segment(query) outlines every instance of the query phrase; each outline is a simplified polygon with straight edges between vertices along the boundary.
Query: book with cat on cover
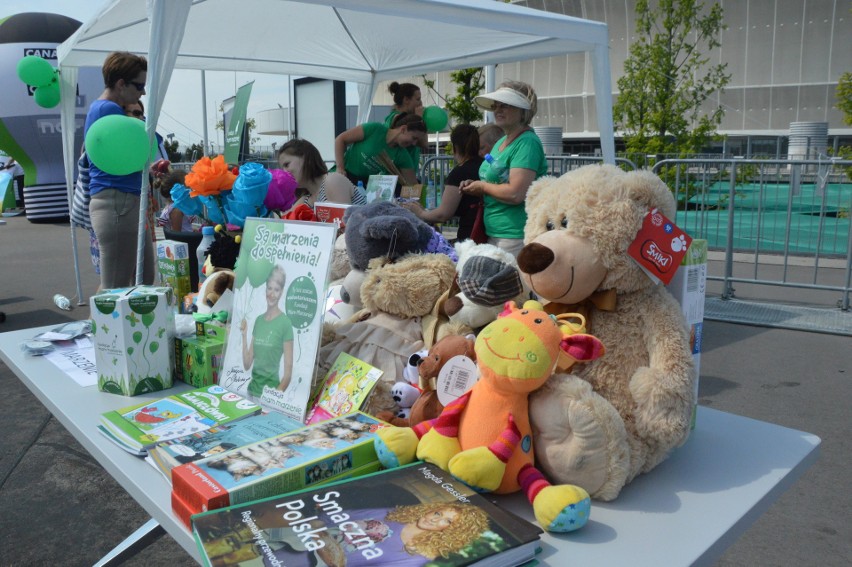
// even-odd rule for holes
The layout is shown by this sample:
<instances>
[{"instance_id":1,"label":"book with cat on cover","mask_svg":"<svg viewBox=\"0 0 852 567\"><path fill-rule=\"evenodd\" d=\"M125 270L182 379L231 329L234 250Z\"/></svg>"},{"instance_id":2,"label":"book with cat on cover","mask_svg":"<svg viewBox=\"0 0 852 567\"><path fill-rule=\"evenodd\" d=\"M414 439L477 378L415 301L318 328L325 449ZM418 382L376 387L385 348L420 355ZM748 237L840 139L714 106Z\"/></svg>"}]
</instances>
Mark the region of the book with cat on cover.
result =
<instances>
[{"instance_id":1,"label":"book with cat on cover","mask_svg":"<svg viewBox=\"0 0 852 567\"><path fill-rule=\"evenodd\" d=\"M160 442L205 430L217 425L229 423L260 412L260 406L244 398L217 385L212 385L177 394L158 400L107 412L100 416L99 430L108 438L129 452L139 455L145 455L148 449Z\"/></svg>"},{"instance_id":2,"label":"book with cat on cover","mask_svg":"<svg viewBox=\"0 0 852 567\"><path fill-rule=\"evenodd\" d=\"M357 412L312 425L176 467L172 471L173 493L194 513L210 510L301 489L339 478L369 465L377 465L368 472L378 470L378 460L373 439L377 430L388 425L364 413Z\"/></svg>"},{"instance_id":3,"label":"book with cat on cover","mask_svg":"<svg viewBox=\"0 0 852 567\"><path fill-rule=\"evenodd\" d=\"M148 451L147 460L159 470L170 480L172 469L182 464L194 462L203 458L304 427L303 424L276 412L269 412L264 414L253 415L233 423L215 426L209 429L159 443Z\"/></svg>"},{"instance_id":4,"label":"book with cat on cover","mask_svg":"<svg viewBox=\"0 0 852 567\"><path fill-rule=\"evenodd\" d=\"M481 565L494 567L518 565L534 559L541 530L536 526L501 508L436 466L420 462L411 465L320 487L192 516L192 530L204 564L211 566L235 565L298 566L331 565L364 566L368 565L447 566Z\"/></svg>"}]
</instances>

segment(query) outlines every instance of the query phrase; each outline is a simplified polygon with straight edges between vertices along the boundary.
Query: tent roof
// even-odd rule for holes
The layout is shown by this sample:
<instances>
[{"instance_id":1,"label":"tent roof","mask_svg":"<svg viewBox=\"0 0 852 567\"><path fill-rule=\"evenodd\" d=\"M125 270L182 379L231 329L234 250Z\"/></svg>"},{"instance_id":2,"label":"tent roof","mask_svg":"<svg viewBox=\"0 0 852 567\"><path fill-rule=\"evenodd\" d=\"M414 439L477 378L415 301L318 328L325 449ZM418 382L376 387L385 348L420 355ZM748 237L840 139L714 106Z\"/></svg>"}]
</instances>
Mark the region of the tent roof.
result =
<instances>
[{"instance_id":1,"label":"tent roof","mask_svg":"<svg viewBox=\"0 0 852 567\"><path fill-rule=\"evenodd\" d=\"M194 0L190 9L174 68L210 70L237 70L251 72L301 75L365 83L429 72L465 68L584 51L608 45L607 24L486 0L239 0ZM135 0L114 0L59 48L59 62L63 67L100 66L107 53L120 49L147 55L150 35L146 3Z\"/></svg>"}]
</instances>

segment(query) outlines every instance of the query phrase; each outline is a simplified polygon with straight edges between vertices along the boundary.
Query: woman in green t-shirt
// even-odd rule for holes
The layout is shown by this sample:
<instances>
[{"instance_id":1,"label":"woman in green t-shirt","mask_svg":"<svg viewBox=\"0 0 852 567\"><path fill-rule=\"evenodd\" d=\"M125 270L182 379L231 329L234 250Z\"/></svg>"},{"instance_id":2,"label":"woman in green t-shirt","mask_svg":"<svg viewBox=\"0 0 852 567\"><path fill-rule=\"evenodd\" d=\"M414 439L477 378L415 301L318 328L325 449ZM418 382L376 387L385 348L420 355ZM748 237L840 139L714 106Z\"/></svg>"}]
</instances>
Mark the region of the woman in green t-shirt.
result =
<instances>
[{"instance_id":1,"label":"woman in green t-shirt","mask_svg":"<svg viewBox=\"0 0 852 567\"><path fill-rule=\"evenodd\" d=\"M475 103L480 107L493 112L496 124L502 128L505 136L496 142L490 153L494 160L492 165L487 161L483 162L479 171L479 180L462 181L460 188L463 194L484 197L484 223L489 242L517 256L523 246L524 228L526 220L525 199L529 188L533 181L547 173L547 162L541 141L529 125L537 110L537 97L531 86L520 81L505 81L495 92L475 97Z\"/></svg>"},{"instance_id":2,"label":"woman in green t-shirt","mask_svg":"<svg viewBox=\"0 0 852 567\"><path fill-rule=\"evenodd\" d=\"M291 321L278 307L283 293L286 277L284 269L276 265L266 281L266 294L267 310L255 319L251 342L247 341L246 333L248 324L244 318L240 326L243 343L243 365L246 370L251 366L252 376L248 386L248 393L257 400L262 396L265 386L283 391L289 386L292 374L293 348L293 327ZM283 357L283 372L279 374Z\"/></svg>"},{"instance_id":3,"label":"woman in green t-shirt","mask_svg":"<svg viewBox=\"0 0 852 567\"><path fill-rule=\"evenodd\" d=\"M384 121L384 125L389 128L391 127L394 119L397 115L404 113L413 113L422 116L424 107L423 106L420 87L412 83L399 83L395 81L389 85L388 89L393 98L394 104L389 114Z\"/></svg>"},{"instance_id":4,"label":"woman in green t-shirt","mask_svg":"<svg viewBox=\"0 0 852 567\"><path fill-rule=\"evenodd\" d=\"M401 114L396 117L391 128L387 127L380 123L365 123L345 131L335 138L335 149L336 171L347 176L355 185L359 180L366 186L369 175L386 175L391 172L384 161L389 160L400 173L402 183L406 185L416 184L415 165L407 149L415 145L426 143L426 125L422 118L414 114Z\"/></svg>"}]
</instances>

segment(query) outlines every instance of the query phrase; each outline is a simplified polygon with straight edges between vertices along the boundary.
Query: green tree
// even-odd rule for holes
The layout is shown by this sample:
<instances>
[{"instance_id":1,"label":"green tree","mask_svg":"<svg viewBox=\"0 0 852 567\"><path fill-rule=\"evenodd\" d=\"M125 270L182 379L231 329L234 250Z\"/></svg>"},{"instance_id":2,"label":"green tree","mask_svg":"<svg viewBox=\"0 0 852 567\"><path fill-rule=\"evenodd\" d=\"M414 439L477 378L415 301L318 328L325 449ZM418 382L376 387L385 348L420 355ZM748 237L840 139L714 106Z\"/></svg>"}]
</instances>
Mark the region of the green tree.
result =
<instances>
[{"instance_id":1,"label":"green tree","mask_svg":"<svg viewBox=\"0 0 852 567\"><path fill-rule=\"evenodd\" d=\"M170 140L164 140L163 145L167 153L170 162L175 162L180 161L182 156L179 150L179 142L175 139Z\"/></svg>"},{"instance_id":2,"label":"green tree","mask_svg":"<svg viewBox=\"0 0 852 567\"><path fill-rule=\"evenodd\" d=\"M444 102L447 113L457 123L469 124L474 121L482 120L484 114L473 102L474 98L481 93L484 86L483 68L469 68L450 72L450 80L456 84L455 95L446 97L435 91L435 81L428 79L425 75L421 76L424 84Z\"/></svg>"},{"instance_id":3,"label":"green tree","mask_svg":"<svg viewBox=\"0 0 852 567\"><path fill-rule=\"evenodd\" d=\"M652 8L648 0L638 0L636 6L636 40L631 45L622 76L617 82L619 93L613 112L615 124L624 134L628 152L644 155L662 153L684 155L700 151L712 139L725 111L720 107L702 115L702 107L709 98L728 84L731 75L726 73L726 63L711 65L709 54L720 45L719 36L723 28L723 8L715 2L707 9L699 0L657 0Z\"/></svg>"},{"instance_id":4,"label":"green tree","mask_svg":"<svg viewBox=\"0 0 852 567\"><path fill-rule=\"evenodd\" d=\"M836 87L837 107L843 112L844 118L844 122L848 125L852 125L852 72L845 72L840 78ZM844 159L852 159L852 147L848 146L842 146L838 148L838 156ZM852 167L849 167L844 170L848 179L852 180Z\"/></svg>"},{"instance_id":5,"label":"green tree","mask_svg":"<svg viewBox=\"0 0 852 567\"><path fill-rule=\"evenodd\" d=\"M196 161L205 155L205 150L202 140L197 143L193 144L188 147L184 153L184 161L191 162Z\"/></svg>"}]
</instances>

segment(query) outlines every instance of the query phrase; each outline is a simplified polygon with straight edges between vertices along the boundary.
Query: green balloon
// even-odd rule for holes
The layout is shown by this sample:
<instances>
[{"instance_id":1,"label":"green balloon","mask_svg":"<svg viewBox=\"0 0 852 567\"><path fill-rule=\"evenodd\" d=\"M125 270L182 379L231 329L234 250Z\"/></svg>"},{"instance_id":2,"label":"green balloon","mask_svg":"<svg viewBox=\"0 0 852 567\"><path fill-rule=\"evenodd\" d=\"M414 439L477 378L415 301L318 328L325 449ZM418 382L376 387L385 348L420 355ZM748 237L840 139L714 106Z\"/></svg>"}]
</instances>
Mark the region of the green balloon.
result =
<instances>
[{"instance_id":1,"label":"green balloon","mask_svg":"<svg viewBox=\"0 0 852 567\"><path fill-rule=\"evenodd\" d=\"M149 157L149 144L144 123L140 120L122 115L108 115L97 120L86 133L85 142L86 151L89 158L98 168L107 173L114 175L125 175L142 171Z\"/></svg>"},{"instance_id":2,"label":"green balloon","mask_svg":"<svg viewBox=\"0 0 852 567\"><path fill-rule=\"evenodd\" d=\"M52 108L58 105L60 101L60 89L58 83L51 83L47 85L38 87L35 89L34 96L35 101L40 107L47 108Z\"/></svg>"},{"instance_id":3,"label":"green balloon","mask_svg":"<svg viewBox=\"0 0 852 567\"><path fill-rule=\"evenodd\" d=\"M259 259L251 262L246 269L246 275L252 287L258 287L265 284L265 283L274 268L272 260Z\"/></svg>"},{"instance_id":4,"label":"green balloon","mask_svg":"<svg viewBox=\"0 0 852 567\"><path fill-rule=\"evenodd\" d=\"M304 329L308 327L317 314L320 308L318 294L316 287L312 279L306 276L302 276L295 279L288 288L286 294L285 307L285 311L292 324L295 329Z\"/></svg>"},{"instance_id":5,"label":"green balloon","mask_svg":"<svg viewBox=\"0 0 852 567\"><path fill-rule=\"evenodd\" d=\"M48 61L40 57L31 55L22 58L17 65L17 74L22 81L29 85L37 87L41 87L50 83L55 77L55 69Z\"/></svg>"},{"instance_id":6,"label":"green balloon","mask_svg":"<svg viewBox=\"0 0 852 567\"><path fill-rule=\"evenodd\" d=\"M424 108L423 117L428 132L438 132L444 129L448 123L448 116L445 110L437 106L431 106Z\"/></svg>"},{"instance_id":7,"label":"green balloon","mask_svg":"<svg viewBox=\"0 0 852 567\"><path fill-rule=\"evenodd\" d=\"M243 286L247 278L247 269L246 267L248 263L246 260L241 261L238 259L235 266L235 288L239 288Z\"/></svg>"}]
</instances>

